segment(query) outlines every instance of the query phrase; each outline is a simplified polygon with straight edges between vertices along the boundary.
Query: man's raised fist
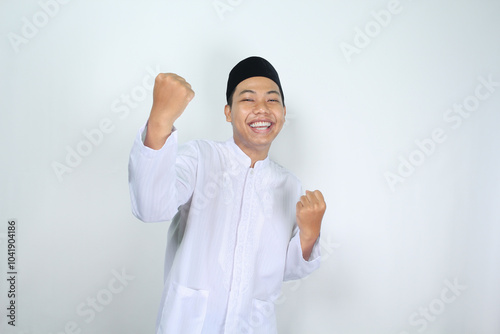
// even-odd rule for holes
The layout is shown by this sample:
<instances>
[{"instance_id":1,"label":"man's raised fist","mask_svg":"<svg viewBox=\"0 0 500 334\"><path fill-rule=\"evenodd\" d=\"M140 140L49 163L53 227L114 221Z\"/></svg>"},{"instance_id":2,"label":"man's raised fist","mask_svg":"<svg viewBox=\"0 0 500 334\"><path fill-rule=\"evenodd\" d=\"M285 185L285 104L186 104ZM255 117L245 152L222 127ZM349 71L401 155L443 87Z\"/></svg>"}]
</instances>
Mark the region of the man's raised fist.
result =
<instances>
[{"instance_id":1,"label":"man's raised fist","mask_svg":"<svg viewBox=\"0 0 500 334\"><path fill-rule=\"evenodd\" d=\"M189 103L193 98L195 94L190 85L184 78L172 73L161 73L156 76L153 93L153 104L150 118L152 118L156 121L173 123L183 112Z\"/></svg>"}]
</instances>

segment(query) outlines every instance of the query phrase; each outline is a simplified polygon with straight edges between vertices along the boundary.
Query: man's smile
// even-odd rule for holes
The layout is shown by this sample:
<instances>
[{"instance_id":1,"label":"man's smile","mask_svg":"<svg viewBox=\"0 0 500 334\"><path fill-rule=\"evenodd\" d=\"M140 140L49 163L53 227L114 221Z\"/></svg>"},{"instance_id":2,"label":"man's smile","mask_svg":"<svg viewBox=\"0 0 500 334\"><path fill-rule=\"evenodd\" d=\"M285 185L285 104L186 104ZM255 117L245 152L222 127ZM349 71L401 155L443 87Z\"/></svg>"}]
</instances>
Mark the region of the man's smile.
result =
<instances>
[{"instance_id":1,"label":"man's smile","mask_svg":"<svg viewBox=\"0 0 500 334\"><path fill-rule=\"evenodd\" d=\"M249 125L253 131L258 133L267 132L270 130L273 124L272 122L268 121L254 121L250 123L249 124Z\"/></svg>"}]
</instances>

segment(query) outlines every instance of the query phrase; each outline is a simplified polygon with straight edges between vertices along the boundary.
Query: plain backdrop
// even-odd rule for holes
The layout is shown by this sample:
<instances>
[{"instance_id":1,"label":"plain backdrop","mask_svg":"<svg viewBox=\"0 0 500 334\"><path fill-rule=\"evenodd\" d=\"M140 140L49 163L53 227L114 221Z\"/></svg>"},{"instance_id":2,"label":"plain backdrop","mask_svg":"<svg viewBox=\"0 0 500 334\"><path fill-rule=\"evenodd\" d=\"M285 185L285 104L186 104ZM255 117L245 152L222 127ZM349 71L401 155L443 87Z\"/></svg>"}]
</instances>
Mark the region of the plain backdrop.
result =
<instances>
[{"instance_id":1,"label":"plain backdrop","mask_svg":"<svg viewBox=\"0 0 500 334\"><path fill-rule=\"evenodd\" d=\"M152 83L157 72L176 72L192 84L196 96L176 125L181 143L194 139L227 140L232 134L231 125L224 120L225 88L228 72L240 60L253 54L267 58L279 71L288 109L286 125L271 149L271 158L290 169L302 180L305 189L321 189L328 204L322 228L322 267L304 280L285 284L277 308L279 333L400 334L498 334L500 330L500 83L500 0L462 1L397 0L315 1L238 0L158 1L0 0L0 199L1 333L47 334L66 333L153 333L162 289L163 261L168 223L144 224L131 215L127 176L128 157L136 132L147 120L152 100ZM7 324L7 221L17 219L17 248L16 327Z\"/></svg>"}]
</instances>

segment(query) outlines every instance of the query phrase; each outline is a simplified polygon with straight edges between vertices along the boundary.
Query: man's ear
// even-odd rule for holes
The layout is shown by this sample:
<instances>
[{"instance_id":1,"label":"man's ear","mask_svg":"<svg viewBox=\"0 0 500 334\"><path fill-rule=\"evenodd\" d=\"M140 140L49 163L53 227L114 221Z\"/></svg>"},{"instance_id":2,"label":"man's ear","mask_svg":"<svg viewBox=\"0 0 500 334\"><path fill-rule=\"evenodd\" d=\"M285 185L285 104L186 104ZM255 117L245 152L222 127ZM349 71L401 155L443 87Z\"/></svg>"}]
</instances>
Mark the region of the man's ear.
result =
<instances>
[{"instance_id":1,"label":"man's ear","mask_svg":"<svg viewBox=\"0 0 500 334\"><path fill-rule=\"evenodd\" d=\"M284 111L284 116L286 116L286 107L285 106L283 107Z\"/></svg>"},{"instance_id":2,"label":"man's ear","mask_svg":"<svg viewBox=\"0 0 500 334\"><path fill-rule=\"evenodd\" d=\"M224 109L224 113L226 117L226 121L228 122L232 122L231 115L231 109L229 105L226 105Z\"/></svg>"}]
</instances>

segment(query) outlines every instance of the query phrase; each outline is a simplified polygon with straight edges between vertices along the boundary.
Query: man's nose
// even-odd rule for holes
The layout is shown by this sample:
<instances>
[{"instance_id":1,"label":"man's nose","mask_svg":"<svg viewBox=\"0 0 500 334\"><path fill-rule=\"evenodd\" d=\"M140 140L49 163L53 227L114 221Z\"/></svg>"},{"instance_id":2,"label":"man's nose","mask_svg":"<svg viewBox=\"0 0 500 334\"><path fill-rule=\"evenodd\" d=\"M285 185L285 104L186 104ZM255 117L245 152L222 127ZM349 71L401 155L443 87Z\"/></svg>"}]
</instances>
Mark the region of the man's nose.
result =
<instances>
[{"instance_id":1,"label":"man's nose","mask_svg":"<svg viewBox=\"0 0 500 334\"><path fill-rule=\"evenodd\" d=\"M265 101L260 101L255 104L254 112L257 113L268 113L269 111L269 110Z\"/></svg>"}]
</instances>

